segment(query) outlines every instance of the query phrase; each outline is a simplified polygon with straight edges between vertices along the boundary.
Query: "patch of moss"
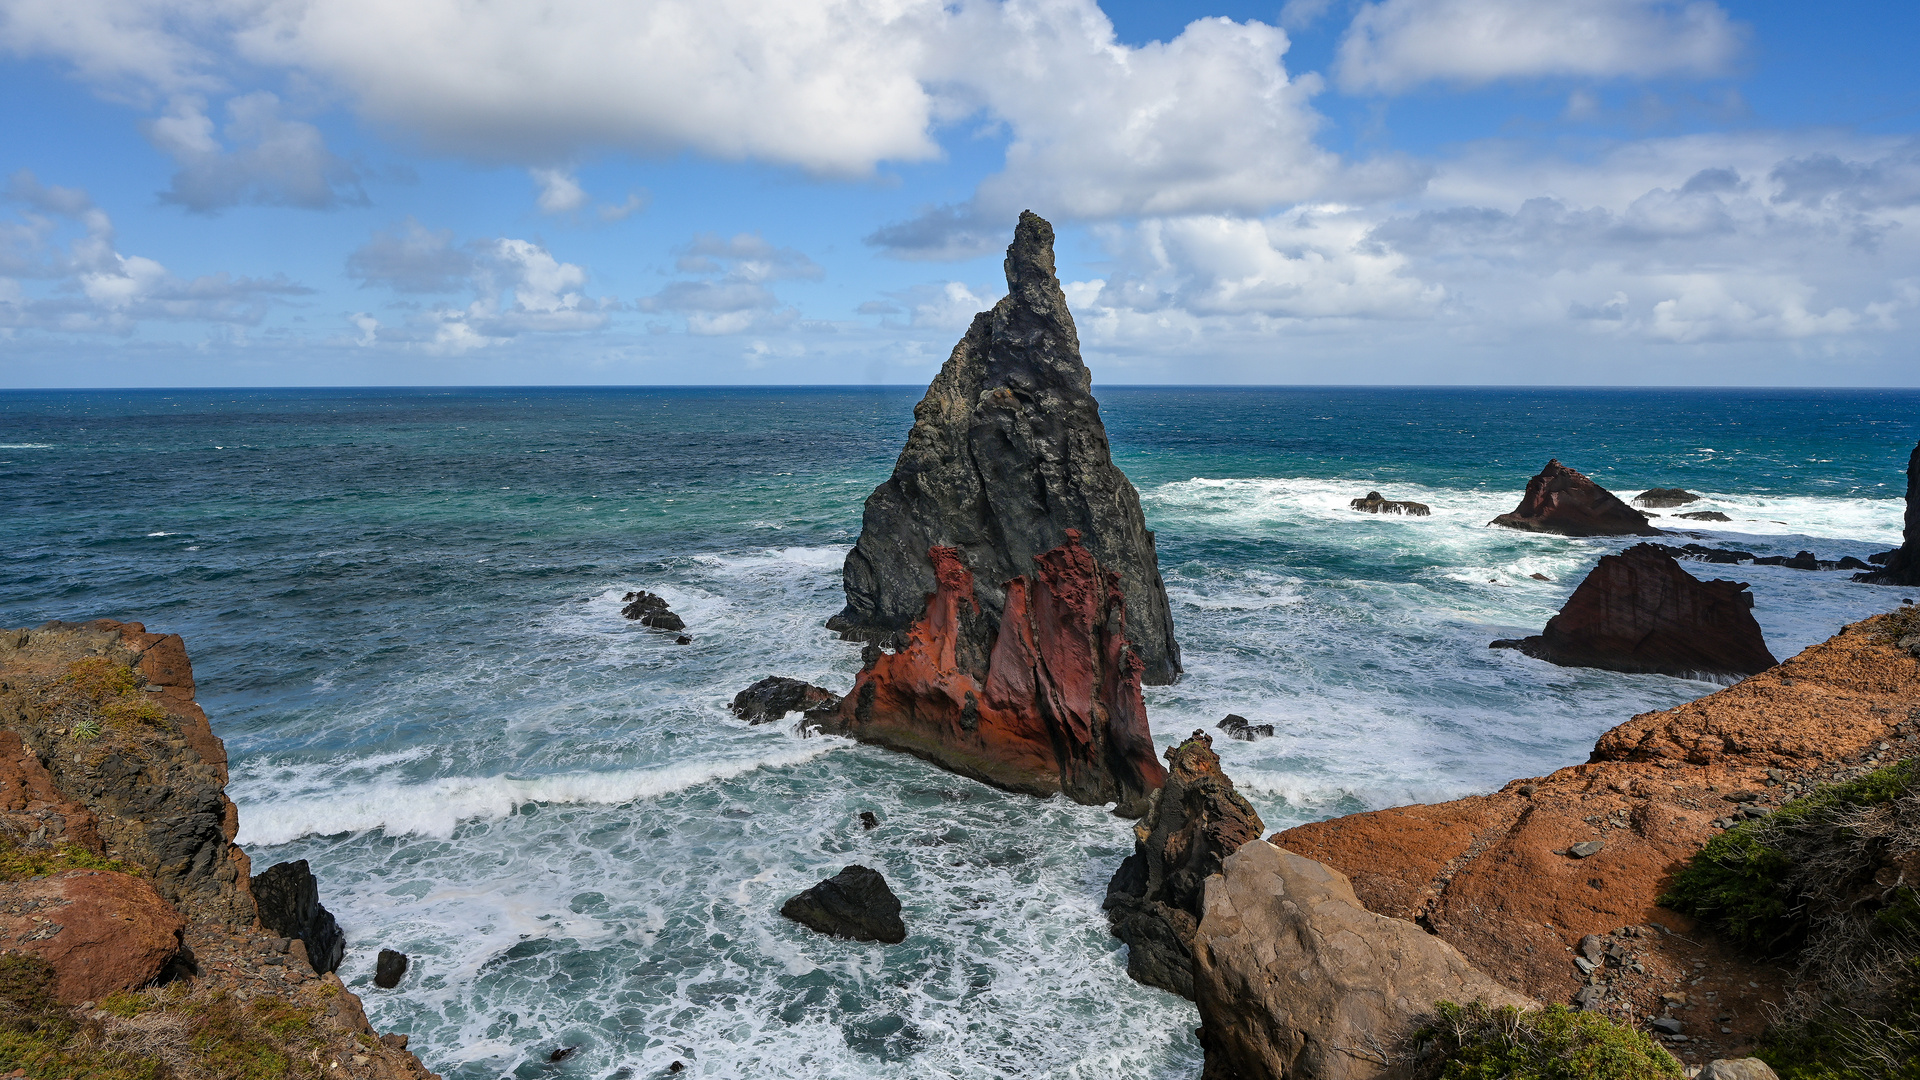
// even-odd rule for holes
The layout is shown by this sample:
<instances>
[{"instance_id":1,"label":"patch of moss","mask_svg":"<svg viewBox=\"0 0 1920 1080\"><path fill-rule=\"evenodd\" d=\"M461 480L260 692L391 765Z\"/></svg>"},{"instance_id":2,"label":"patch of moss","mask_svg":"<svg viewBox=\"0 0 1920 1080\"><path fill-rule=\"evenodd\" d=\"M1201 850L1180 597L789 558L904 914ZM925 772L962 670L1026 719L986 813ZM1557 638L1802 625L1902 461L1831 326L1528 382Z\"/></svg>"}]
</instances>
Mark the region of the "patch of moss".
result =
<instances>
[{"instance_id":1,"label":"patch of moss","mask_svg":"<svg viewBox=\"0 0 1920 1080\"><path fill-rule=\"evenodd\" d=\"M114 859L109 859L76 846L66 845L55 851L22 851L11 843L0 841L0 880L19 880L41 877L67 870L84 869L120 872L138 876L143 873L143 868Z\"/></svg>"},{"instance_id":2,"label":"patch of moss","mask_svg":"<svg viewBox=\"0 0 1920 1080\"><path fill-rule=\"evenodd\" d=\"M82 1023L56 1001L51 990L54 975L50 966L38 957L14 955L0 957L0 1069L22 1069L29 1080L62 1080L73 1076L94 1080L166 1080L170 1072L162 1061L148 1056L102 1047L98 1025Z\"/></svg>"},{"instance_id":3,"label":"patch of moss","mask_svg":"<svg viewBox=\"0 0 1920 1080\"><path fill-rule=\"evenodd\" d=\"M105 657L89 657L69 665L61 680L89 700L97 703L133 693L137 688L137 679L133 670L126 665L117 663Z\"/></svg>"},{"instance_id":4,"label":"patch of moss","mask_svg":"<svg viewBox=\"0 0 1920 1080\"><path fill-rule=\"evenodd\" d=\"M163 728L167 726L169 715L157 702L132 698L121 698L102 703L99 707L99 714L106 723L122 729L140 726Z\"/></svg>"},{"instance_id":5,"label":"patch of moss","mask_svg":"<svg viewBox=\"0 0 1920 1080\"><path fill-rule=\"evenodd\" d=\"M1511 1007L1493 1008L1478 1002L1462 1005L1444 1001L1436 1003L1434 1019L1416 1034L1417 1074L1424 1080L1680 1080L1684 1076L1680 1063L1644 1033L1613 1022L1597 1014L1575 1011L1561 1004L1527 1012Z\"/></svg>"},{"instance_id":6,"label":"patch of moss","mask_svg":"<svg viewBox=\"0 0 1920 1080\"><path fill-rule=\"evenodd\" d=\"M317 1049L316 1010L300 1008L274 996L260 996L244 1004L225 994L216 991L196 1023L190 1046L209 1071L234 1080L283 1080L294 1077L319 1076L321 1069L318 1065L295 1052L308 1041Z\"/></svg>"}]
</instances>

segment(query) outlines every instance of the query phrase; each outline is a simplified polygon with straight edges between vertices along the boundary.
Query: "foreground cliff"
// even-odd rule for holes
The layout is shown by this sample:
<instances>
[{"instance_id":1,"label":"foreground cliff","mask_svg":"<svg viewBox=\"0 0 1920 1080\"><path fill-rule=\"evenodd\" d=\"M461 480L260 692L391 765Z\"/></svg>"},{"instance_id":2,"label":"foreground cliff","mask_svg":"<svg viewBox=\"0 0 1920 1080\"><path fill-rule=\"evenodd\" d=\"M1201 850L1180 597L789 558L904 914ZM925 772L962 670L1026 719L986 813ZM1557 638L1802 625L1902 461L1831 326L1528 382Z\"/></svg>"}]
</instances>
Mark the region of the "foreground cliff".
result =
<instances>
[{"instance_id":1,"label":"foreground cliff","mask_svg":"<svg viewBox=\"0 0 1920 1080\"><path fill-rule=\"evenodd\" d=\"M225 795L226 756L195 699L191 669L180 637L147 633L141 624L100 621L0 631L0 1029L0 1056L36 1076L314 1076L420 1080L430 1076L396 1035L382 1039L368 1024L357 999L303 941L279 936L261 925L247 855L234 844L238 812Z\"/></svg>"},{"instance_id":2,"label":"foreground cliff","mask_svg":"<svg viewBox=\"0 0 1920 1080\"><path fill-rule=\"evenodd\" d=\"M980 618L962 629L961 656L982 659L987 655L1008 603L1005 582L1032 574L1035 558L1063 547L1071 528L1099 564L1118 577L1130 638L1147 684L1172 683L1180 673L1180 659L1151 531L1146 530L1138 493L1112 459L1088 371L1079 354L1077 332L1055 273L1052 226L1025 211L1005 260L1008 295L975 319L914 410L915 422L891 476L866 501L861 536L844 563L846 606L828 625L851 638L901 646L937 584L929 549L946 547L973 577Z\"/></svg>"}]
</instances>

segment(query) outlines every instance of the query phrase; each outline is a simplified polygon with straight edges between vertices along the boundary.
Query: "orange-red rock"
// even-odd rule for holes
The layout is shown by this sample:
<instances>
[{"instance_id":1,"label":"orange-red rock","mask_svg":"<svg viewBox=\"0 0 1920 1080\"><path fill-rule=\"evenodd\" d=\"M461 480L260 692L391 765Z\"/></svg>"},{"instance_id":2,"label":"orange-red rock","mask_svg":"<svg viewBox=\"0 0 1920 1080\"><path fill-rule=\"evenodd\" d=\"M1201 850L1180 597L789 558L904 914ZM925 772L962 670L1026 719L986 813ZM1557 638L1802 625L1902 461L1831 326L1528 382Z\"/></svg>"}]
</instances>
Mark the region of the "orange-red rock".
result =
<instances>
[{"instance_id":1,"label":"orange-red rock","mask_svg":"<svg viewBox=\"0 0 1920 1080\"><path fill-rule=\"evenodd\" d=\"M1552 459L1539 474L1530 479L1522 499L1514 511L1496 517L1491 524L1529 531L1571 536L1662 535L1640 513L1583 474Z\"/></svg>"},{"instance_id":2,"label":"orange-red rock","mask_svg":"<svg viewBox=\"0 0 1920 1080\"><path fill-rule=\"evenodd\" d=\"M1105 570L1081 544L1077 530L1067 530L1068 543L1035 557L1035 573L1006 581L1004 610L988 656L968 655L966 621L982 618L971 574L954 548L934 547L929 553L938 587L898 653L877 651L824 729L907 752L995 786L1041 796L1059 792L1089 805L1113 802L1129 817L1144 813L1149 793L1162 785L1166 773L1156 759L1141 691L1142 662L1126 637L1125 603L1117 576Z\"/></svg>"},{"instance_id":3,"label":"orange-red rock","mask_svg":"<svg viewBox=\"0 0 1920 1080\"><path fill-rule=\"evenodd\" d=\"M142 986L158 977L180 948L186 920L145 881L125 873L83 870L34 879L0 882L0 950L33 954L45 960L55 970L55 995L63 1002L97 1001L110 993Z\"/></svg>"}]
</instances>

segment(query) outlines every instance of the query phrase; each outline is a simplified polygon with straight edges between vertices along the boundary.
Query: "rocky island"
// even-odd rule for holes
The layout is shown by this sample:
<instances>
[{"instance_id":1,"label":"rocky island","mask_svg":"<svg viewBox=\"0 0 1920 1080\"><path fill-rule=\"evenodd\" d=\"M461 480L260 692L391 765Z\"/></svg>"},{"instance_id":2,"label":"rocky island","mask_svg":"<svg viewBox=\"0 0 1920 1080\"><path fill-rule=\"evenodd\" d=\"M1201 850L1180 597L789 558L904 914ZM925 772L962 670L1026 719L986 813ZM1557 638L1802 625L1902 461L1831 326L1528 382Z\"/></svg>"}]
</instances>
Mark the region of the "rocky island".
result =
<instances>
[{"instance_id":1,"label":"rocky island","mask_svg":"<svg viewBox=\"0 0 1920 1080\"><path fill-rule=\"evenodd\" d=\"M1497 516L1489 524L1528 531L1580 537L1603 536L1663 536L1662 531L1648 524L1645 516L1578 471L1552 459L1528 483L1521 501L1512 512Z\"/></svg>"}]
</instances>

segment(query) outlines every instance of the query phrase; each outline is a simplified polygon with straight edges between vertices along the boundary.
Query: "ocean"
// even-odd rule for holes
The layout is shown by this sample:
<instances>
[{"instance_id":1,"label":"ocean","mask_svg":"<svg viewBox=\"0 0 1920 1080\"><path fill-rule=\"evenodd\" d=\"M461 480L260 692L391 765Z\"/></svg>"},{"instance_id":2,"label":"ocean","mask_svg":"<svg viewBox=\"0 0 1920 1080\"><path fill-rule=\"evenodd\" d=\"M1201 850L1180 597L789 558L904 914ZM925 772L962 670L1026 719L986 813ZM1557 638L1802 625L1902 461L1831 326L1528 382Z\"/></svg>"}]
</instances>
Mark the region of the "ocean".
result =
<instances>
[{"instance_id":1,"label":"ocean","mask_svg":"<svg viewBox=\"0 0 1920 1080\"><path fill-rule=\"evenodd\" d=\"M734 720L724 703L763 674L847 688L859 654L820 625L842 605L839 574L867 493L890 472L920 391L893 388L643 389L0 391L0 626L113 616L186 637L202 701L233 759L231 791L255 868L307 858L350 941L342 973L380 1030L407 1032L424 1062L450 1078L651 1078L678 1059L693 1077L1196 1077L1201 1062L1191 1004L1131 982L1099 908L1107 879L1132 846L1130 824L1099 808L1005 794L901 754ZM1259 743L1216 739L1226 769L1272 829L1363 809L1457 797L1584 760L1597 734L1633 715L1711 693L1709 683L1553 667L1487 642L1539 631L1598 557L1629 542L1530 535L1485 527L1553 456L1626 497L1650 486L1688 487L1730 524L1655 520L1701 541L1765 553L1863 557L1899 543L1907 456L1920 432L1920 391L1096 387L1117 460L1138 486L1158 548L1188 673L1176 686L1147 688L1152 728L1163 746L1234 711L1277 732ZM1902 597L1839 573L1685 563L1694 574L1750 581L1767 642L1782 659ZM821 938L776 915L783 899L854 862L881 870L902 898L909 939L891 947ZM658 591L688 623L689 645L620 618L622 595ZM1346 508L1368 490L1432 505L1431 518L1372 517ZM408 952L414 968L396 991L370 985L379 948Z\"/></svg>"}]
</instances>

